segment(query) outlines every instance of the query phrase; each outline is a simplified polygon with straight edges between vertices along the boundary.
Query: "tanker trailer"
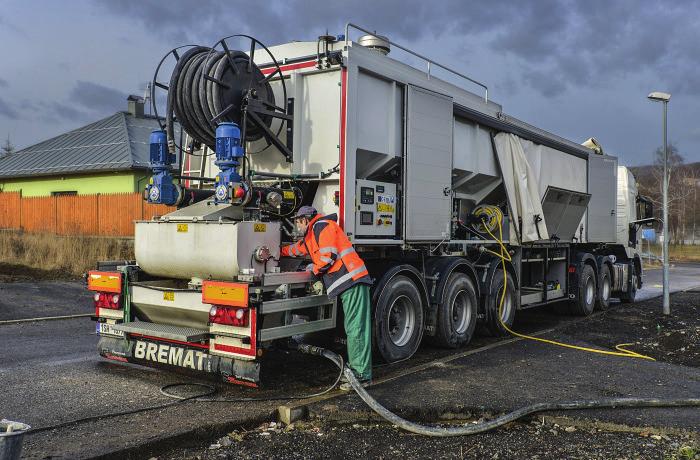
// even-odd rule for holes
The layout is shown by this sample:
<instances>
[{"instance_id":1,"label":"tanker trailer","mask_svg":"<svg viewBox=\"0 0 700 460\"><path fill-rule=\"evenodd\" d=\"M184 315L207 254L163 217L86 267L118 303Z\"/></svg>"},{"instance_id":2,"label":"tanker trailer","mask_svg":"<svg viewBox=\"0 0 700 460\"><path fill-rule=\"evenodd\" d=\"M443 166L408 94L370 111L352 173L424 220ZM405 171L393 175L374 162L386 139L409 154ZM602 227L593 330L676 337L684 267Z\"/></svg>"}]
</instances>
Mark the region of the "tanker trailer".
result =
<instances>
[{"instance_id":1,"label":"tanker trailer","mask_svg":"<svg viewBox=\"0 0 700 460\"><path fill-rule=\"evenodd\" d=\"M335 330L339 310L301 260L280 257L280 245L296 240L289 217L302 205L312 205L322 214L335 216L374 278L372 290L373 346L378 357L390 363L411 357L423 340L451 349L468 344L477 328L493 335L505 334L518 310L558 302L579 316L607 306L613 296L630 302L643 281L635 232L649 220L651 208L638 215L638 198L630 184L619 199L617 158L601 154L513 118L489 98L486 86L452 69L350 23L344 34L268 47L248 35L226 37L210 47L188 46L174 49L161 60L154 76L152 102L166 92L167 106L161 129L151 135L152 178L143 193L149 203L177 206L176 211L135 224L135 262L102 264L87 277L95 298L99 354L109 359L149 365L182 367L221 375L227 382L258 385L261 354L276 342L301 334ZM420 69L390 56L393 46L426 65ZM175 164L199 164L184 171L172 171ZM162 70L169 61L173 68L167 81ZM366 34L353 42L349 34Z\"/></svg>"}]
</instances>

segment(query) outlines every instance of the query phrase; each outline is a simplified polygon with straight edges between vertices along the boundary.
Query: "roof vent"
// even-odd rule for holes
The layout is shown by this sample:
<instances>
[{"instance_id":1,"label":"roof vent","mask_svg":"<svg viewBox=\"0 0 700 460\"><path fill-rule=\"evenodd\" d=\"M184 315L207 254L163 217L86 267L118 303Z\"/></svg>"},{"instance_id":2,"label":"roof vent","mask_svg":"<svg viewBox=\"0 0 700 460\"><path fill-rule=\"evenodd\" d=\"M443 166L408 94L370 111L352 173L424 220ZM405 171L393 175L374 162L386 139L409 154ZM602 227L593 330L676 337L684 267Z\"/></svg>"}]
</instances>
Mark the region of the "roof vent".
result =
<instances>
[{"instance_id":1,"label":"roof vent","mask_svg":"<svg viewBox=\"0 0 700 460\"><path fill-rule=\"evenodd\" d=\"M390 44L389 40L386 36L378 35L367 34L362 36L358 40L358 44L365 47L372 49L381 53L385 55L389 54L390 50Z\"/></svg>"},{"instance_id":2,"label":"roof vent","mask_svg":"<svg viewBox=\"0 0 700 460\"><path fill-rule=\"evenodd\" d=\"M128 112L136 118L144 118L144 100L142 97L134 95L130 95L127 97L128 105Z\"/></svg>"}]
</instances>

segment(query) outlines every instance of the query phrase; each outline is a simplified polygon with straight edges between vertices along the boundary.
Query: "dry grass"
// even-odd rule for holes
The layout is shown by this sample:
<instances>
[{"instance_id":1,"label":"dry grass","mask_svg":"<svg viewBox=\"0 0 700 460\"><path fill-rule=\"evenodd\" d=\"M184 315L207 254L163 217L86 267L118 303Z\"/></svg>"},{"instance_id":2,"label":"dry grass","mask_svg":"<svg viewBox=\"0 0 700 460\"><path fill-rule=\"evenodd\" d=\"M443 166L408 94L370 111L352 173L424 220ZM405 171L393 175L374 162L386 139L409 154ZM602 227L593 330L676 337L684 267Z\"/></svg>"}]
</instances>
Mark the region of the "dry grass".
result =
<instances>
[{"instance_id":1,"label":"dry grass","mask_svg":"<svg viewBox=\"0 0 700 460\"><path fill-rule=\"evenodd\" d=\"M133 241L125 239L104 237L86 237L82 236L66 237L47 234L32 234L13 231L0 231L0 262L8 266L26 267L55 273L60 272L64 273L66 278L76 277L95 267L98 260L120 260L133 259Z\"/></svg>"},{"instance_id":2,"label":"dry grass","mask_svg":"<svg viewBox=\"0 0 700 460\"><path fill-rule=\"evenodd\" d=\"M670 260L678 262L700 262L700 245L669 245ZM662 250L660 245L651 245L651 251L654 255L661 256Z\"/></svg>"}]
</instances>

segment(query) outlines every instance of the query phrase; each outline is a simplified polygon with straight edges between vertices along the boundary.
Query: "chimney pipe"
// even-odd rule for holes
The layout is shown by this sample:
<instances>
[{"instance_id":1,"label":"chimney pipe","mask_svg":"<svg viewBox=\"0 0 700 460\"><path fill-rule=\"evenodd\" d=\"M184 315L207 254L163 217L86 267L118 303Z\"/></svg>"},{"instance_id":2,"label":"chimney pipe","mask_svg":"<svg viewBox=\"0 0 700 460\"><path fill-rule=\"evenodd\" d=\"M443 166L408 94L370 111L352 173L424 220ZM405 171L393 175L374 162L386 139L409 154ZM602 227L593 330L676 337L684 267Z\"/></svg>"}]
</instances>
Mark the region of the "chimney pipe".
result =
<instances>
[{"instance_id":1,"label":"chimney pipe","mask_svg":"<svg viewBox=\"0 0 700 460\"><path fill-rule=\"evenodd\" d=\"M128 112L136 118L144 118L144 98L134 95L129 95L127 99L128 103Z\"/></svg>"}]
</instances>

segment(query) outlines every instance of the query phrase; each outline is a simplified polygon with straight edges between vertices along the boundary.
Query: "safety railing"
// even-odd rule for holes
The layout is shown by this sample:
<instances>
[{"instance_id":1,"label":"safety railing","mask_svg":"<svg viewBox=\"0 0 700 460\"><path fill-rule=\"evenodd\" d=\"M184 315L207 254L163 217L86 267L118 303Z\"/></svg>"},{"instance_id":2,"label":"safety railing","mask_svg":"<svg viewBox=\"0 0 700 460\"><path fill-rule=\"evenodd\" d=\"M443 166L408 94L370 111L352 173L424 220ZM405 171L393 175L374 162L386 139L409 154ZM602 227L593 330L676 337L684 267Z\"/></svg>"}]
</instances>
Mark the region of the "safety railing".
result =
<instances>
[{"instance_id":1,"label":"safety railing","mask_svg":"<svg viewBox=\"0 0 700 460\"><path fill-rule=\"evenodd\" d=\"M487 104L489 99L488 91L488 87L484 84L465 75L451 68L439 63L416 52L392 41L385 37L352 23L346 23L345 30L345 45L347 46L351 41L349 37L349 33L351 28L365 33L375 37L381 40L385 40L393 46L406 52L420 59L424 60L427 64L427 74L429 78L431 75L431 66L435 66L466 80L471 83L484 89L484 100Z\"/></svg>"}]
</instances>

